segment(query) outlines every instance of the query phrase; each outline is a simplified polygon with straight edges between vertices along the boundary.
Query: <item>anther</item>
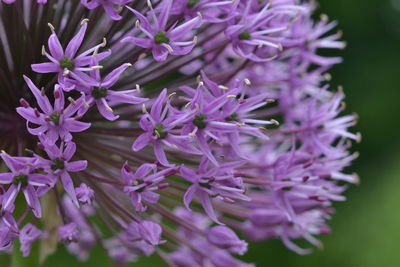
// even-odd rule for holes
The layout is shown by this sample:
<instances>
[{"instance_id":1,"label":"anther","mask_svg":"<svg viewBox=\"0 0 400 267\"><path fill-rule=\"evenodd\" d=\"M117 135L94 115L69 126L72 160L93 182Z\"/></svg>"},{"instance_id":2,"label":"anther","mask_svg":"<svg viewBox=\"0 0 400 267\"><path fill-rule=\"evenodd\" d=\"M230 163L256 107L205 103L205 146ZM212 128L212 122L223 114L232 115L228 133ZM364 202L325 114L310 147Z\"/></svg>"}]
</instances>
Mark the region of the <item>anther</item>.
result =
<instances>
[{"instance_id":1,"label":"anther","mask_svg":"<svg viewBox=\"0 0 400 267\"><path fill-rule=\"evenodd\" d=\"M95 65L97 66L92 66L91 69L94 70L98 70L103 69L103 66L101 65Z\"/></svg>"},{"instance_id":2,"label":"anther","mask_svg":"<svg viewBox=\"0 0 400 267\"><path fill-rule=\"evenodd\" d=\"M142 104L142 113L147 113L147 110L145 104Z\"/></svg>"},{"instance_id":3,"label":"anther","mask_svg":"<svg viewBox=\"0 0 400 267\"><path fill-rule=\"evenodd\" d=\"M78 105L77 104L75 100L71 97L68 97L68 101L74 106Z\"/></svg>"},{"instance_id":4,"label":"anther","mask_svg":"<svg viewBox=\"0 0 400 267\"><path fill-rule=\"evenodd\" d=\"M55 31L55 30L54 26L50 23L47 24L50 29L52 32L53 34Z\"/></svg>"},{"instance_id":5,"label":"anther","mask_svg":"<svg viewBox=\"0 0 400 267\"><path fill-rule=\"evenodd\" d=\"M107 39L104 37L102 42L101 45L103 47L105 47L107 43Z\"/></svg>"},{"instance_id":6,"label":"anther","mask_svg":"<svg viewBox=\"0 0 400 267\"><path fill-rule=\"evenodd\" d=\"M273 119L271 119L270 122L277 126L279 126L279 122L277 120Z\"/></svg>"},{"instance_id":7,"label":"anther","mask_svg":"<svg viewBox=\"0 0 400 267\"><path fill-rule=\"evenodd\" d=\"M330 81L332 78L331 74L327 73L326 72L323 76L326 81Z\"/></svg>"},{"instance_id":8,"label":"anther","mask_svg":"<svg viewBox=\"0 0 400 267\"><path fill-rule=\"evenodd\" d=\"M172 47L168 44L164 44L164 45L167 49L169 52L169 53L173 53L174 51Z\"/></svg>"},{"instance_id":9,"label":"anther","mask_svg":"<svg viewBox=\"0 0 400 267\"><path fill-rule=\"evenodd\" d=\"M361 142L362 138L362 136L360 132L357 132L356 135L356 142L359 143Z\"/></svg>"},{"instance_id":10,"label":"anther","mask_svg":"<svg viewBox=\"0 0 400 267\"><path fill-rule=\"evenodd\" d=\"M89 20L90 19L86 18L81 21L81 25L83 25L89 21Z\"/></svg>"},{"instance_id":11,"label":"anther","mask_svg":"<svg viewBox=\"0 0 400 267\"><path fill-rule=\"evenodd\" d=\"M171 99L178 93L174 92L168 95L169 100L170 99Z\"/></svg>"},{"instance_id":12,"label":"anther","mask_svg":"<svg viewBox=\"0 0 400 267\"><path fill-rule=\"evenodd\" d=\"M29 103L23 98L22 97L19 101L21 105L25 108L26 108L30 107Z\"/></svg>"},{"instance_id":13,"label":"anther","mask_svg":"<svg viewBox=\"0 0 400 267\"><path fill-rule=\"evenodd\" d=\"M89 108L90 106L84 98L83 100L83 105L85 108Z\"/></svg>"}]
</instances>

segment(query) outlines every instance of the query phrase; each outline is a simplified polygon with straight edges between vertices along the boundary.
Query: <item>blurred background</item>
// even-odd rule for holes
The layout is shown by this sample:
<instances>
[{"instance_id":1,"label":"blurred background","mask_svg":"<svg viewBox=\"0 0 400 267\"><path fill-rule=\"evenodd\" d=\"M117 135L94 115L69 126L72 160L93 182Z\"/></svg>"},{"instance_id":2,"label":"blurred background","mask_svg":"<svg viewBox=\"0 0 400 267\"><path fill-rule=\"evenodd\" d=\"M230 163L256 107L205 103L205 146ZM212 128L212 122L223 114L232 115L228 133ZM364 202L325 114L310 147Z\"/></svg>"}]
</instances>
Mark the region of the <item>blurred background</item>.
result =
<instances>
[{"instance_id":1,"label":"blurred background","mask_svg":"<svg viewBox=\"0 0 400 267\"><path fill-rule=\"evenodd\" d=\"M331 72L333 77L332 86L343 85L347 96L347 111L359 113L360 119L356 130L363 134L363 142L354 146L355 150L362 154L350 169L361 176L361 185L352 187L347 193L348 201L335 205L337 212L331 222L333 235L321 237L325 248L307 256L299 256L288 250L278 241L271 241L261 244L251 244L249 252L245 257L246 261L255 263L259 266L280 266L289 267L293 266L322 267L336 266L347 267L390 267L400 266L400 109L400 0L319 0L320 5L319 12L328 14L331 20L339 20L339 29L343 31L348 47L342 53L345 63L337 66ZM85 266L108 267L112 266L102 250L93 251L90 260L85 263L79 263L60 246L59 250L45 261L44 267ZM165 266L159 259L150 258L128 266ZM21 266L35 267L29 259L22 262ZM14 261L21 261L19 257Z\"/></svg>"}]
</instances>

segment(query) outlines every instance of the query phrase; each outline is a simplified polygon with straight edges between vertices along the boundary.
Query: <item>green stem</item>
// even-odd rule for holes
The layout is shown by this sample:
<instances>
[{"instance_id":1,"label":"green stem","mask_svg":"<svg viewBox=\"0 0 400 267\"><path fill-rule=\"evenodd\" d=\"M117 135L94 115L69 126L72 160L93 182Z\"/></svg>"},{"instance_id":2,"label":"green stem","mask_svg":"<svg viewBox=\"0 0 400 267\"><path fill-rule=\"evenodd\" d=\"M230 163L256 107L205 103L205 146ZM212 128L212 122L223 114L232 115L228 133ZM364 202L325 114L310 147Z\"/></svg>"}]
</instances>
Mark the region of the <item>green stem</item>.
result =
<instances>
[{"instance_id":1,"label":"green stem","mask_svg":"<svg viewBox=\"0 0 400 267\"><path fill-rule=\"evenodd\" d=\"M20 250L20 246L19 242L15 242L13 248L12 252L11 257L9 256L8 262L9 263L4 266L17 267L39 267L39 260L38 245L36 242L32 247L31 252L29 256L27 257L23 257L21 252ZM2 257L0 261L2 264L3 262Z\"/></svg>"}]
</instances>

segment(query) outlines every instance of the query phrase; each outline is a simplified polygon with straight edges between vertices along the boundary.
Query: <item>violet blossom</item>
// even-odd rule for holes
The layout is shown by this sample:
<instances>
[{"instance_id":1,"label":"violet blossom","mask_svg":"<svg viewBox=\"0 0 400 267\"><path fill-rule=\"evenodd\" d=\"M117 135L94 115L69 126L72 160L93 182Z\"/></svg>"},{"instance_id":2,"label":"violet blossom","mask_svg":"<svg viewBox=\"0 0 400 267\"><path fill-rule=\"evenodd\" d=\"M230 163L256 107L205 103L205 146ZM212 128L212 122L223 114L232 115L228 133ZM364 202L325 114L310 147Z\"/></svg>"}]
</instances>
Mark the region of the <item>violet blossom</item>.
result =
<instances>
[{"instance_id":1,"label":"violet blossom","mask_svg":"<svg viewBox=\"0 0 400 267\"><path fill-rule=\"evenodd\" d=\"M24 76L24 78L29 88L34 95L39 106L42 112L41 112L36 108L31 107L23 98L21 101L22 107L17 108L18 113L27 120L27 127L29 132L33 135L45 135L46 137L45 142L51 145L55 143L60 137L64 141L68 142L72 140L71 132L80 132L90 128L90 123L87 123L78 121L79 117L74 116L76 113L83 104L83 96L76 101L72 99L71 103L65 108L65 103L64 94L60 86L56 85L54 89L54 99L55 97L54 105L51 105L49 100L33 83L29 78ZM29 128L29 122L40 126L36 128Z\"/></svg>"},{"instance_id":2,"label":"violet blossom","mask_svg":"<svg viewBox=\"0 0 400 267\"><path fill-rule=\"evenodd\" d=\"M167 28L167 21L170 14L173 2L172 0L167 0L163 1L160 7L160 14L157 16L153 8L150 0L147 1L150 11L150 16L153 21L150 22L149 19L136 10L128 7L129 10L133 12L138 19L136 26L144 33L147 38L137 37L127 37L121 41L126 42L130 42L147 49L151 49L153 56L156 61L165 61L168 55L168 54L175 55L186 55L192 50L196 43L196 36L190 41L186 41L186 35L194 29L200 27L202 18L199 12L197 17L193 18L178 26L175 22L172 27Z\"/></svg>"},{"instance_id":3,"label":"violet blossom","mask_svg":"<svg viewBox=\"0 0 400 267\"><path fill-rule=\"evenodd\" d=\"M342 62L341 57L321 55L320 49L345 49L340 32L333 32L337 24L328 20L327 16L315 17L316 1L273 0L269 1L247 0L234 1L188 0L141 1L121 0L57 0L57 10L45 0L31 1L2 0L0 4L0 103L0 143L2 148L0 166L0 250L10 252L18 239L23 256L29 256L32 244L39 240L56 240L81 261L87 260L95 246L101 246L113 262L122 265L156 253L168 264L176 266L243 267L254 266L237 258L247 252L247 241L266 241L277 238L289 249L301 255L312 252L312 247L322 247L317 237L331 232L328 222L333 215L335 202L346 200L345 192L349 185L359 183L359 177L348 170L358 154L351 151L351 143L361 141L361 135L352 131L358 116L345 114L344 91L329 87L330 67ZM301 247L296 240L306 240ZM24 197L16 201L21 190Z\"/></svg>"}]
</instances>

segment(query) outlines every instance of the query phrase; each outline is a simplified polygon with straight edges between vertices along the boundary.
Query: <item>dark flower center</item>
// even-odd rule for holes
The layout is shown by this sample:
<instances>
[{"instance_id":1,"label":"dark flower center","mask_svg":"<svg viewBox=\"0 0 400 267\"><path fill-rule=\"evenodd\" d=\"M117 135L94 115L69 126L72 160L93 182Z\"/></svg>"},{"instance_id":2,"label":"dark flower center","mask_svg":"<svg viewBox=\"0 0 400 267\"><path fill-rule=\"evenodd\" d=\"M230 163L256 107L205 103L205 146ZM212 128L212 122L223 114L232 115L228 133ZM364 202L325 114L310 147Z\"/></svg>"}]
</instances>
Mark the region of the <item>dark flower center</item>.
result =
<instances>
[{"instance_id":1,"label":"dark flower center","mask_svg":"<svg viewBox=\"0 0 400 267\"><path fill-rule=\"evenodd\" d=\"M211 190L211 188L212 188L210 183L208 182L204 182L206 183L199 183L199 185L207 189Z\"/></svg>"},{"instance_id":2,"label":"dark flower center","mask_svg":"<svg viewBox=\"0 0 400 267\"><path fill-rule=\"evenodd\" d=\"M59 125L60 121L60 113L56 111L52 113L49 117L51 120L55 125Z\"/></svg>"},{"instance_id":3,"label":"dark flower center","mask_svg":"<svg viewBox=\"0 0 400 267\"><path fill-rule=\"evenodd\" d=\"M187 7L190 8L194 7L200 0L189 0L187 4Z\"/></svg>"},{"instance_id":4,"label":"dark flower center","mask_svg":"<svg viewBox=\"0 0 400 267\"><path fill-rule=\"evenodd\" d=\"M60 121L60 113L58 112L54 112L49 116L51 120L55 125L59 125Z\"/></svg>"},{"instance_id":5,"label":"dark flower center","mask_svg":"<svg viewBox=\"0 0 400 267\"><path fill-rule=\"evenodd\" d=\"M70 57L64 56L64 58L59 61L60 65L63 69L73 70L75 66L74 61L69 58Z\"/></svg>"},{"instance_id":6,"label":"dark flower center","mask_svg":"<svg viewBox=\"0 0 400 267\"><path fill-rule=\"evenodd\" d=\"M169 43L170 39L166 36L166 32L164 31L160 31L155 35L154 39L157 44L165 43Z\"/></svg>"},{"instance_id":7,"label":"dark flower center","mask_svg":"<svg viewBox=\"0 0 400 267\"><path fill-rule=\"evenodd\" d=\"M200 129L204 129L206 126L206 122L203 121L207 118L206 117L205 115L198 115L194 117L193 124L197 126Z\"/></svg>"},{"instance_id":8,"label":"dark flower center","mask_svg":"<svg viewBox=\"0 0 400 267\"><path fill-rule=\"evenodd\" d=\"M138 193L144 192L146 190L146 186L144 186L139 188L135 191ZM143 184L143 181L142 181L137 184L139 185Z\"/></svg>"},{"instance_id":9,"label":"dark flower center","mask_svg":"<svg viewBox=\"0 0 400 267\"><path fill-rule=\"evenodd\" d=\"M94 88L92 92L92 96L96 99L99 99L107 96L108 89L103 87L96 87L98 88Z\"/></svg>"},{"instance_id":10,"label":"dark flower center","mask_svg":"<svg viewBox=\"0 0 400 267\"><path fill-rule=\"evenodd\" d=\"M251 38L250 33L246 30L242 32L239 36L239 40L249 40Z\"/></svg>"},{"instance_id":11,"label":"dark flower center","mask_svg":"<svg viewBox=\"0 0 400 267\"><path fill-rule=\"evenodd\" d=\"M27 176L23 174L20 174L13 177L13 184L16 185L20 184L24 187L28 185L28 178Z\"/></svg>"},{"instance_id":12,"label":"dark flower center","mask_svg":"<svg viewBox=\"0 0 400 267\"><path fill-rule=\"evenodd\" d=\"M54 160L52 166L51 164L51 169L54 171L59 170L63 170L65 167L64 161L58 158Z\"/></svg>"},{"instance_id":13,"label":"dark flower center","mask_svg":"<svg viewBox=\"0 0 400 267\"><path fill-rule=\"evenodd\" d=\"M153 135L158 137L158 139L162 139L166 137L168 133L163 131L164 130L164 126L161 124L159 124L155 126L154 130Z\"/></svg>"},{"instance_id":14,"label":"dark flower center","mask_svg":"<svg viewBox=\"0 0 400 267\"><path fill-rule=\"evenodd\" d=\"M238 117L237 113L234 113L230 115L231 116L226 117L226 121L238 121Z\"/></svg>"}]
</instances>

